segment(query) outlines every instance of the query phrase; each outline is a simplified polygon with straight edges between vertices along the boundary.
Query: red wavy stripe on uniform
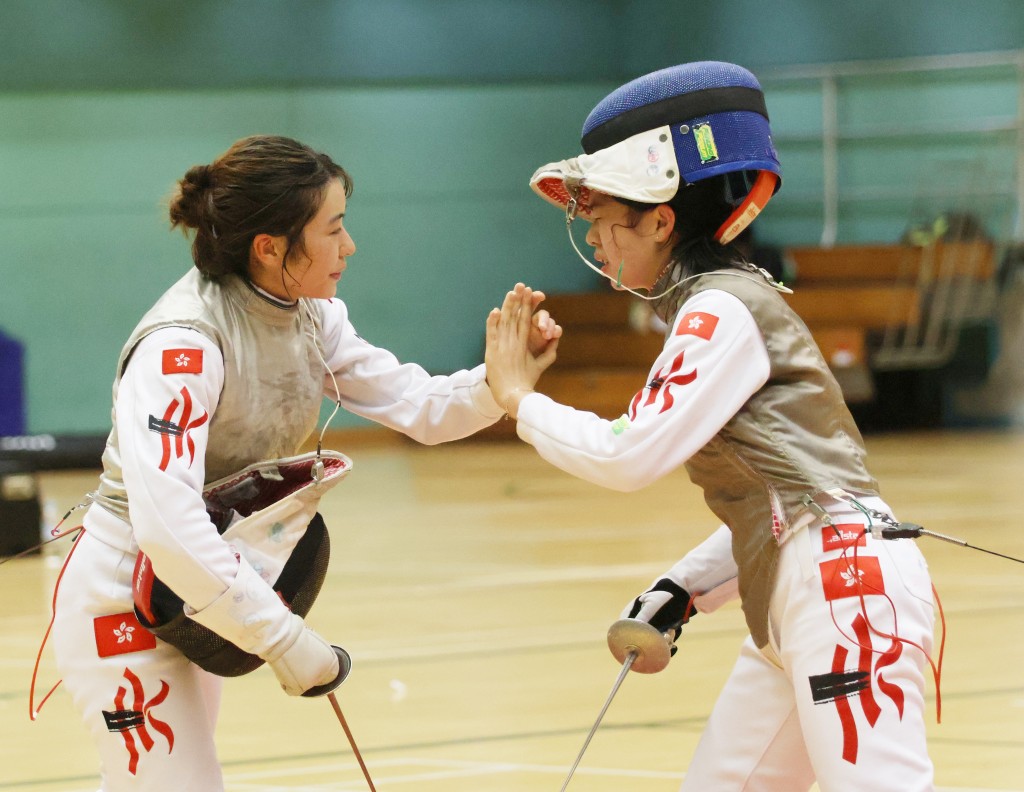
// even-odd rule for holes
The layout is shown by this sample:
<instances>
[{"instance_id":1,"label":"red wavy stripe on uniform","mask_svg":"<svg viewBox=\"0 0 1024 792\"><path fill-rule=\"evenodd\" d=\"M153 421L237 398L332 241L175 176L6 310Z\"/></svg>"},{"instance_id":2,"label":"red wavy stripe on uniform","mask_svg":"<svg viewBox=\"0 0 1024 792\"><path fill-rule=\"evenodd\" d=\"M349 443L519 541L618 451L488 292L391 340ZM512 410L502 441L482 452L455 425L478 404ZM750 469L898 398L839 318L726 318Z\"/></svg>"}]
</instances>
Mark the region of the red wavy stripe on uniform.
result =
<instances>
[{"instance_id":1,"label":"red wavy stripe on uniform","mask_svg":"<svg viewBox=\"0 0 1024 792\"><path fill-rule=\"evenodd\" d=\"M635 395L630 403L629 412L630 420L635 420L639 403L643 395L643 390L639 390Z\"/></svg>"},{"instance_id":2,"label":"red wavy stripe on uniform","mask_svg":"<svg viewBox=\"0 0 1024 792\"><path fill-rule=\"evenodd\" d=\"M139 753L135 745L135 741L130 729L121 729L120 731L124 740L126 749L129 754L128 770L131 775L136 775L139 758ZM124 699L127 691L123 686L119 686L114 699L114 709L117 711L124 711Z\"/></svg>"},{"instance_id":3,"label":"red wavy stripe on uniform","mask_svg":"<svg viewBox=\"0 0 1024 792\"><path fill-rule=\"evenodd\" d=\"M663 385L664 399L664 404L660 412L660 414L672 408L674 404L674 398L671 392L670 386L676 384L685 386L698 378L695 370L689 373L667 379Z\"/></svg>"},{"instance_id":4,"label":"red wavy stripe on uniform","mask_svg":"<svg viewBox=\"0 0 1024 792\"><path fill-rule=\"evenodd\" d=\"M847 695L840 695L835 698L835 703L842 728L843 736L843 747L842 758L852 764L856 764L858 751L858 741L857 728ZM837 645L833 659L832 672L838 674L843 674L848 653L845 647Z\"/></svg>"},{"instance_id":5,"label":"red wavy stripe on uniform","mask_svg":"<svg viewBox=\"0 0 1024 792\"><path fill-rule=\"evenodd\" d=\"M873 652L870 635L866 621L862 613L858 613L853 622L853 629L860 647L859 658L859 670L865 673L868 683L860 693L860 698L862 707L869 724L873 727L881 714L881 709L874 697L872 686L872 656Z\"/></svg>"},{"instance_id":6,"label":"red wavy stripe on uniform","mask_svg":"<svg viewBox=\"0 0 1024 792\"><path fill-rule=\"evenodd\" d=\"M124 674L125 677L132 685L135 698L134 710L141 713L144 712L145 701L141 680L130 669L126 668ZM155 743L145 726L145 720L137 727L140 740L147 753L152 749Z\"/></svg>"},{"instance_id":7,"label":"red wavy stripe on uniform","mask_svg":"<svg viewBox=\"0 0 1024 792\"><path fill-rule=\"evenodd\" d=\"M208 413L204 413L202 416L189 424L183 430L183 434L186 438L187 445L190 457L189 468L193 462L195 457L195 444L191 437L188 433L191 429L199 427L206 423L209 417Z\"/></svg>"},{"instance_id":8,"label":"red wavy stripe on uniform","mask_svg":"<svg viewBox=\"0 0 1024 792\"><path fill-rule=\"evenodd\" d=\"M161 690L151 701L146 704L144 712L146 718L156 731L164 736L168 743L168 753L172 753L174 741L174 734L169 724L156 718L150 710L162 703L167 697L169 693L169 685L165 681L161 680Z\"/></svg>"},{"instance_id":9,"label":"red wavy stripe on uniform","mask_svg":"<svg viewBox=\"0 0 1024 792\"><path fill-rule=\"evenodd\" d=\"M176 436L175 441L176 456L180 459L183 454L183 439L191 416L192 408L192 399L187 387L183 387L180 392L183 400L182 415L180 422L182 429L181 433Z\"/></svg>"},{"instance_id":10,"label":"red wavy stripe on uniform","mask_svg":"<svg viewBox=\"0 0 1024 792\"><path fill-rule=\"evenodd\" d=\"M166 432L160 432L162 449L162 456L159 468L162 471L166 471L170 458L170 438ZM176 397L166 409L163 418L164 423L170 423L177 408L178 404Z\"/></svg>"},{"instance_id":11,"label":"red wavy stripe on uniform","mask_svg":"<svg viewBox=\"0 0 1024 792\"><path fill-rule=\"evenodd\" d=\"M892 700L896 707L901 721L904 711L905 695L902 689L898 684L888 682L878 673L878 688ZM877 671L896 663L902 654L903 646L899 640L893 640L889 649L880 657L876 667Z\"/></svg>"}]
</instances>

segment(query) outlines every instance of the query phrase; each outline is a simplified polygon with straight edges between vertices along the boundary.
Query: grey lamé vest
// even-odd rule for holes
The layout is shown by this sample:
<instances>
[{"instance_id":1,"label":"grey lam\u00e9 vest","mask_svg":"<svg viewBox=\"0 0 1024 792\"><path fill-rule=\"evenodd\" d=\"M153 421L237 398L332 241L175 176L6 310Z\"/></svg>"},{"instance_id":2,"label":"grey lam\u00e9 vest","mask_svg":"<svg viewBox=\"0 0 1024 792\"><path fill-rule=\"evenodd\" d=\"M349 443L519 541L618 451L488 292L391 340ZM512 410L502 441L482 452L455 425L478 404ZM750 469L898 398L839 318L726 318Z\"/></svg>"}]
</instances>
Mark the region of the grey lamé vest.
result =
<instances>
[{"instance_id":1,"label":"grey lam\u00e9 vest","mask_svg":"<svg viewBox=\"0 0 1024 792\"><path fill-rule=\"evenodd\" d=\"M217 408L211 417L205 461L205 482L213 482L258 461L293 455L315 428L322 398L324 370L315 345L322 336L320 315L315 301L301 300L297 306L281 307L264 299L238 277L228 275L219 284L205 279L193 268L163 295L143 317L124 346L119 357L113 391L115 405L121 377L138 342L157 329L175 326L193 329L217 344L224 358L224 381ZM122 519L129 522L127 496L123 481L115 415L103 456L103 471L94 501ZM313 336L310 315L316 324L316 342ZM165 405L153 405L155 411Z\"/></svg>"},{"instance_id":2,"label":"grey lam\u00e9 vest","mask_svg":"<svg viewBox=\"0 0 1024 792\"><path fill-rule=\"evenodd\" d=\"M766 344L770 365L769 381L756 392L711 441L685 463L691 480L702 488L709 508L731 529L733 553L739 569L739 588L746 621L757 647L768 644L768 609L779 553L777 534L807 509L801 500L837 488L856 494L877 496L877 482L866 472L864 444L836 382L808 330L777 291L760 276L733 270L697 278L688 296L707 289L719 289L739 298L751 313Z\"/></svg>"}]
</instances>

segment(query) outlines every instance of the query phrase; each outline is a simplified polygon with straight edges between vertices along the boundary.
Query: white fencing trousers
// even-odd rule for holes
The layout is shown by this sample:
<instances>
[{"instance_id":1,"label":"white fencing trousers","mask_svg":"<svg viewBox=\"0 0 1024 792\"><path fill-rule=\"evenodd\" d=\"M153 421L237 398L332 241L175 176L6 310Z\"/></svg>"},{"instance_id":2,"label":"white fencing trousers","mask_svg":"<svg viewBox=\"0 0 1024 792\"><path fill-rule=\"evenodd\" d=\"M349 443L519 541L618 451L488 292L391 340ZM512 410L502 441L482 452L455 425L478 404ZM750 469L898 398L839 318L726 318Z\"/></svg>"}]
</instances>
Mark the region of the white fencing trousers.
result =
<instances>
[{"instance_id":1,"label":"white fencing trousers","mask_svg":"<svg viewBox=\"0 0 1024 792\"><path fill-rule=\"evenodd\" d=\"M749 637L713 710L682 785L683 792L801 792L817 781L822 792L930 792L933 788L933 768L925 743L925 655L920 649L888 637L894 634L931 652L934 615L931 585L924 559L913 540L884 541L863 537L859 546L843 546L814 527L796 534L782 547L770 611L772 640L767 652L760 652Z\"/></svg>"},{"instance_id":2,"label":"white fencing trousers","mask_svg":"<svg viewBox=\"0 0 1024 792\"><path fill-rule=\"evenodd\" d=\"M58 590L52 639L59 672L94 742L101 759L102 792L166 792L168 785L191 792L221 792L224 788L213 736L223 680L191 664L179 651L146 633L134 619L131 582L135 556L107 545L86 531L77 540Z\"/></svg>"}]
</instances>

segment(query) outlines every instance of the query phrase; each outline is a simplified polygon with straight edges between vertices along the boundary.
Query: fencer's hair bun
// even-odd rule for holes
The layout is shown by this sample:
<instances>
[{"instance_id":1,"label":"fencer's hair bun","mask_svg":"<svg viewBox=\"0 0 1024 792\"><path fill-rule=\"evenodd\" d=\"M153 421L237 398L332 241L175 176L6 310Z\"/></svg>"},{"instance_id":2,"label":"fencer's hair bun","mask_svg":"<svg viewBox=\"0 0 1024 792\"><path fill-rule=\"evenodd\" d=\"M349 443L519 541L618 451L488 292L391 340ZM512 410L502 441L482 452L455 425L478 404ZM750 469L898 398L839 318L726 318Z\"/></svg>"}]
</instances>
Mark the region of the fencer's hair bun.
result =
<instances>
[{"instance_id":1,"label":"fencer's hair bun","mask_svg":"<svg viewBox=\"0 0 1024 792\"><path fill-rule=\"evenodd\" d=\"M208 203L207 190L212 187L212 169L207 165L197 165L190 168L178 183L178 189L171 199L169 208L170 218L174 226L182 226L188 228L199 228L208 213L209 208Z\"/></svg>"},{"instance_id":2,"label":"fencer's hair bun","mask_svg":"<svg viewBox=\"0 0 1024 792\"><path fill-rule=\"evenodd\" d=\"M212 186L212 168L208 165L196 165L189 169L185 175L185 179L190 181L197 189L205 189Z\"/></svg>"}]
</instances>

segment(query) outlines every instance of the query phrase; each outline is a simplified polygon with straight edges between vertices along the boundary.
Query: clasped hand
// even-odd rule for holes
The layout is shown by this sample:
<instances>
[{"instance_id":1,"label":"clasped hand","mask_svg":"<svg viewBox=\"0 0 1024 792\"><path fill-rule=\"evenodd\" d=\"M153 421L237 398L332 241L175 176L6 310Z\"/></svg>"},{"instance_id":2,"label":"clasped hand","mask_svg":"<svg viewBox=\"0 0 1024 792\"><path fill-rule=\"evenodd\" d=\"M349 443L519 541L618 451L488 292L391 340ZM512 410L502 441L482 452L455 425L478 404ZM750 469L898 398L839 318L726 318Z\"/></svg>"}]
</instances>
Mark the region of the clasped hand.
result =
<instances>
[{"instance_id":1,"label":"clasped hand","mask_svg":"<svg viewBox=\"0 0 1024 792\"><path fill-rule=\"evenodd\" d=\"M513 290L506 294L502 307L493 309L487 318L485 363L487 371L487 381L495 401L513 418L517 417L519 404L523 397L532 392L539 377L555 360L558 342L563 330L550 316L546 310L536 310L546 296L518 282Z\"/></svg>"}]
</instances>

